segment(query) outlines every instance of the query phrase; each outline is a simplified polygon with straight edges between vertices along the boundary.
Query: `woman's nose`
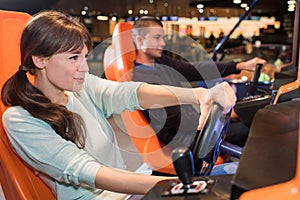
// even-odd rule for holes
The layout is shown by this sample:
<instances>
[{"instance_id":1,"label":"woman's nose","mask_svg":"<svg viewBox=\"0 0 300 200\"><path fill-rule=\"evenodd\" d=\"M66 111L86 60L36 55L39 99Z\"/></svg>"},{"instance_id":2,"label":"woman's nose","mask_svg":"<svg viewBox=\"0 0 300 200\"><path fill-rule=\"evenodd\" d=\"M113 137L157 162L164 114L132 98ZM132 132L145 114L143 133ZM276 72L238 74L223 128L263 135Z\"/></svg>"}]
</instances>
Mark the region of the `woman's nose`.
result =
<instances>
[{"instance_id":1,"label":"woman's nose","mask_svg":"<svg viewBox=\"0 0 300 200\"><path fill-rule=\"evenodd\" d=\"M89 71L88 62L87 64L87 59L84 59L80 66L80 70L79 68L80 71L88 72Z\"/></svg>"}]
</instances>

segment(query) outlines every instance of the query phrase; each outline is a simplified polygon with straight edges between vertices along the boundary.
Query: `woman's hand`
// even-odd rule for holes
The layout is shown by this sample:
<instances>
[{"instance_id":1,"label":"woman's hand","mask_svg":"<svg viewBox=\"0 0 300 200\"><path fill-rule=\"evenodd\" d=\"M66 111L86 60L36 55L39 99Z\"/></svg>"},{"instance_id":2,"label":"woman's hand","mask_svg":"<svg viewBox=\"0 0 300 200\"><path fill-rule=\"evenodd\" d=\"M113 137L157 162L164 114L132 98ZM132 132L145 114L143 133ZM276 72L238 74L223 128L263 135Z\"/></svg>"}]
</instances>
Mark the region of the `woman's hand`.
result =
<instances>
[{"instance_id":1,"label":"woman's hand","mask_svg":"<svg viewBox=\"0 0 300 200\"><path fill-rule=\"evenodd\" d=\"M227 82L223 82L215 86L210 89L200 87L191 89L192 88L183 88L163 85L159 85L143 84L139 87L138 92L138 97L140 106L146 109L157 108L165 107L170 106L182 104L196 104L200 105L201 116L200 116L198 129L200 130L203 126L211 107L213 101L221 105L224 109L224 113L228 113L233 106L234 106L236 101L236 97L235 93L231 87Z\"/></svg>"},{"instance_id":2,"label":"woman's hand","mask_svg":"<svg viewBox=\"0 0 300 200\"><path fill-rule=\"evenodd\" d=\"M231 87L227 82L223 82L207 90L203 90L203 88L198 88L194 89L196 94L199 101L201 114L199 120L198 130L201 130L208 115L210 111L213 102L220 104L223 108L224 113L228 113L232 108L235 104L236 100L236 96L234 91Z\"/></svg>"}]
</instances>

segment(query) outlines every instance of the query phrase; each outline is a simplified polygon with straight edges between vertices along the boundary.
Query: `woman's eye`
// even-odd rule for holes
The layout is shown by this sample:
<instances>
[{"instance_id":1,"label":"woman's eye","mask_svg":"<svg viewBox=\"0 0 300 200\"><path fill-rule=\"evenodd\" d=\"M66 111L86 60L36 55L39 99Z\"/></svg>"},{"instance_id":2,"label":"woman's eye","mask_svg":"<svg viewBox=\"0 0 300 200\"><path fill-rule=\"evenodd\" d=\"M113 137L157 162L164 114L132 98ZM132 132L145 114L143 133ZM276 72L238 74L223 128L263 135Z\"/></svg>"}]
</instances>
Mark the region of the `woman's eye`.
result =
<instances>
[{"instance_id":1,"label":"woman's eye","mask_svg":"<svg viewBox=\"0 0 300 200\"><path fill-rule=\"evenodd\" d=\"M71 57L68 59L74 60L78 60L78 57L80 57L76 55Z\"/></svg>"}]
</instances>

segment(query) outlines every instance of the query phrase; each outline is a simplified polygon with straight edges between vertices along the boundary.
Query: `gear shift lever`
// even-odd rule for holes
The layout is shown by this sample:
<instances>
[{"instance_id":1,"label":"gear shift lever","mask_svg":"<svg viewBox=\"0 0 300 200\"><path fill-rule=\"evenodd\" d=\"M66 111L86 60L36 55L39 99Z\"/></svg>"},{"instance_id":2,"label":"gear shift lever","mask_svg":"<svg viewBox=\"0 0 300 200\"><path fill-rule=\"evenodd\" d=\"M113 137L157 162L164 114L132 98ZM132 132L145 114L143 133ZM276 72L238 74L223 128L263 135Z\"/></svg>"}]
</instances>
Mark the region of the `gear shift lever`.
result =
<instances>
[{"instance_id":1,"label":"gear shift lever","mask_svg":"<svg viewBox=\"0 0 300 200\"><path fill-rule=\"evenodd\" d=\"M185 190L189 189L193 182L193 180L192 182L194 170L193 157L191 152L188 148L184 147L178 147L172 151L172 155L171 155L173 162L174 167L177 174L181 182L183 183Z\"/></svg>"},{"instance_id":2,"label":"gear shift lever","mask_svg":"<svg viewBox=\"0 0 300 200\"><path fill-rule=\"evenodd\" d=\"M161 196L186 195L189 194L206 194L210 192L212 187L214 183L213 179L205 177L198 177L194 179L194 163L192 153L189 148L185 147L178 147L172 151L171 157L172 159L175 170L179 178L180 182L178 180L174 181L170 181L168 186L162 191Z\"/></svg>"},{"instance_id":3,"label":"gear shift lever","mask_svg":"<svg viewBox=\"0 0 300 200\"><path fill-rule=\"evenodd\" d=\"M251 80L249 84L248 82L248 93L253 96L254 95L255 95L257 88L258 81L261 71L261 70L263 66L263 64L259 63L256 66L256 68L254 72Z\"/></svg>"}]
</instances>

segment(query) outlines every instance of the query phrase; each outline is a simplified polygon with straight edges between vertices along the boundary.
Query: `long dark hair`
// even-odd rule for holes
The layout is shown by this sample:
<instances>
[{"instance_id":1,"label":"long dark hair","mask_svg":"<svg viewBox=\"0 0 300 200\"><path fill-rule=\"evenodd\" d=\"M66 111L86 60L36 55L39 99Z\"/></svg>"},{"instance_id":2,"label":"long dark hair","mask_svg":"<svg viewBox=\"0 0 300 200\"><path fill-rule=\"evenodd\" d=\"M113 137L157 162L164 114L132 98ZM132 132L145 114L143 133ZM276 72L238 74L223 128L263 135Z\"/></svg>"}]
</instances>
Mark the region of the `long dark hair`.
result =
<instances>
[{"instance_id":1,"label":"long dark hair","mask_svg":"<svg viewBox=\"0 0 300 200\"><path fill-rule=\"evenodd\" d=\"M5 106L20 106L29 112L32 116L40 119L50 124L53 129L62 137L67 140L74 142L79 148L84 148L86 136L85 126L83 120L79 115L68 110L65 106L52 103L50 99L45 96L40 90L32 85L28 79L26 72L28 72L34 76L38 70L34 64L32 56L50 57L55 54L65 52L71 52L81 50L86 46L90 51L92 47L91 38L86 28L78 19L57 11L47 10L49 11L43 11L35 15L29 22L23 31L22 35L20 48L21 52L21 65L16 73L11 77L7 81L4 85L1 92L1 99Z\"/></svg>"}]
</instances>

